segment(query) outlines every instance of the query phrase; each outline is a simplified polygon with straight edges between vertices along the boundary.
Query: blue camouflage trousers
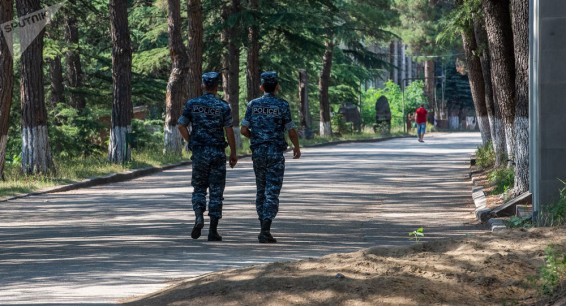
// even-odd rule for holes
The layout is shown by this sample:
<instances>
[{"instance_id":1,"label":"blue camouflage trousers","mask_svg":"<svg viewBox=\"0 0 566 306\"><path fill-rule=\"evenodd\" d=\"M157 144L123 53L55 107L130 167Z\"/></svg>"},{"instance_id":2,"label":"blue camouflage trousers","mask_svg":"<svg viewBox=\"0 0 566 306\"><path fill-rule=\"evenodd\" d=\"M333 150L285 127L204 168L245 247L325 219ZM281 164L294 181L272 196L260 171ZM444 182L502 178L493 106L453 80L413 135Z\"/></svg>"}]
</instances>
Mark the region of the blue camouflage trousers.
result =
<instances>
[{"instance_id":1,"label":"blue camouflage trousers","mask_svg":"<svg viewBox=\"0 0 566 306\"><path fill-rule=\"evenodd\" d=\"M281 150L273 146L260 146L252 150L252 154L253 166L256 178L256 186L257 190L256 197L256 211L260 220L264 220L268 219L272 220L277 216L279 205L279 195L282 187L285 168L285 159Z\"/></svg>"},{"instance_id":2,"label":"blue camouflage trousers","mask_svg":"<svg viewBox=\"0 0 566 306\"><path fill-rule=\"evenodd\" d=\"M226 156L224 148L203 146L205 147L192 148L192 179L191 184L193 188L192 199L192 205L195 212L199 211L204 213L206 210L206 202L207 188L210 192L209 199L209 211L208 215L219 219L222 218L222 207L223 195L225 187L226 173Z\"/></svg>"}]
</instances>

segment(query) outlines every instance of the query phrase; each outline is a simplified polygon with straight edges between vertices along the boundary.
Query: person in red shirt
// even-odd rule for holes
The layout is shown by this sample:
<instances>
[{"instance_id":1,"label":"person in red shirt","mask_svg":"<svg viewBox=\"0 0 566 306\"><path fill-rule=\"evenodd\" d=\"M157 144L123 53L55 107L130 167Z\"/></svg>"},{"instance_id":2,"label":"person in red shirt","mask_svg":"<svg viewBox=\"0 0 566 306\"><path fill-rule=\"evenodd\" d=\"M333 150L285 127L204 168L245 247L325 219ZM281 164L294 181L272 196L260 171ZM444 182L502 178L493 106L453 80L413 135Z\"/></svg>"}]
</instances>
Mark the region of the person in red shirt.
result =
<instances>
[{"instance_id":1,"label":"person in red shirt","mask_svg":"<svg viewBox=\"0 0 566 306\"><path fill-rule=\"evenodd\" d=\"M426 131L426 123L428 111L424 108L424 104L420 104L422 105L417 109L415 114L417 129L418 141L420 142L424 142L423 138Z\"/></svg>"}]
</instances>

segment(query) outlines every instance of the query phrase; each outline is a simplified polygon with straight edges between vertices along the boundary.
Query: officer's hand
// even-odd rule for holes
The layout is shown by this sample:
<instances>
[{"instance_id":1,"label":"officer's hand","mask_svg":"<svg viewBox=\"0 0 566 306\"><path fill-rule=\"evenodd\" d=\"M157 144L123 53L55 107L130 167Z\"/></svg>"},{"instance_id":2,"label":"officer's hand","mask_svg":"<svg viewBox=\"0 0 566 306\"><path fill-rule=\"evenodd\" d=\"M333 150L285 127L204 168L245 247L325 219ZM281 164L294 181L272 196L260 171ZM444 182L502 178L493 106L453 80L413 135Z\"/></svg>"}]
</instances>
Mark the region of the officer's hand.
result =
<instances>
[{"instance_id":1,"label":"officer's hand","mask_svg":"<svg viewBox=\"0 0 566 306\"><path fill-rule=\"evenodd\" d=\"M238 159L237 155L235 153L231 153L230 155L229 162L230 167L233 168L236 166Z\"/></svg>"},{"instance_id":2,"label":"officer's hand","mask_svg":"<svg viewBox=\"0 0 566 306\"><path fill-rule=\"evenodd\" d=\"M299 159L301 156L301 152L299 147L295 147L293 150L294 155L293 158L294 159Z\"/></svg>"}]
</instances>

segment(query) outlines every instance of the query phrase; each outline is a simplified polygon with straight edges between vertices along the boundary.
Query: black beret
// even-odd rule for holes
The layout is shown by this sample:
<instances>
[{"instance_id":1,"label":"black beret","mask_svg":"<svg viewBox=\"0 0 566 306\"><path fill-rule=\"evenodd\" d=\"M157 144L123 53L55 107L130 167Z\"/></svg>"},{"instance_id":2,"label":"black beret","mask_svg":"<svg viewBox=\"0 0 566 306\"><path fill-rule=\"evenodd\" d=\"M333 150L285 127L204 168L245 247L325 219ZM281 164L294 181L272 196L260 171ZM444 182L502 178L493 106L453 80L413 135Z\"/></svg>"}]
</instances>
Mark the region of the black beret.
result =
<instances>
[{"instance_id":1,"label":"black beret","mask_svg":"<svg viewBox=\"0 0 566 306\"><path fill-rule=\"evenodd\" d=\"M202 83L208 86L213 86L219 83L220 79L220 74L216 72L207 72L202 75Z\"/></svg>"},{"instance_id":2,"label":"black beret","mask_svg":"<svg viewBox=\"0 0 566 306\"><path fill-rule=\"evenodd\" d=\"M268 85L277 85L278 83L278 77L277 72L273 71L266 71L268 72L263 72L261 75L261 85L267 84Z\"/></svg>"}]
</instances>

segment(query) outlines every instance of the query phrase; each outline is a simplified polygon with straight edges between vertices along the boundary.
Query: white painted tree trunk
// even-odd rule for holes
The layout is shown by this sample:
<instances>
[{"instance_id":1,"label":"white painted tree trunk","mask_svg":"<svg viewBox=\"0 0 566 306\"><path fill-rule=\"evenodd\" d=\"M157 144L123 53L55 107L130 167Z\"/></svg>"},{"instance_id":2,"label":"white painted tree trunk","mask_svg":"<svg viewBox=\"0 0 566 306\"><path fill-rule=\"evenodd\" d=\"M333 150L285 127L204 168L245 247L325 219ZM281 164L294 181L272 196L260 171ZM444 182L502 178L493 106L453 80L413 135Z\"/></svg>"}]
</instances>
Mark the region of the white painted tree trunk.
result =
<instances>
[{"instance_id":1,"label":"white painted tree trunk","mask_svg":"<svg viewBox=\"0 0 566 306\"><path fill-rule=\"evenodd\" d=\"M483 144L486 144L490 142L493 142L492 135L491 133L489 120L488 116L479 116L477 119L478 126L480 131L483 142Z\"/></svg>"},{"instance_id":2,"label":"white painted tree trunk","mask_svg":"<svg viewBox=\"0 0 566 306\"><path fill-rule=\"evenodd\" d=\"M320 125L320 136L331 136L331 122L322 122L321 120Z\"/></svg>"},{"instance_id":3,"label":"white painted tree trunk","mask_svg":"<svg viewBox=\"0 0 566 306\"><path fill-rule=\"evenodd\" d=\"M123 164L131 160L131 153L127 139L128 135L131 130L131 126L126 127L115 127L111 128L110 132L109 153L109 159L110 163Z\"/></svg>"},{"instance_id":4,"label":"white painted tree trunk","mask_svg":"<svg viewBox=\"0 0 566 306\"><path fill-rule=\"evenodd\" d=\"M183 140L181 135L176 125L164 125L164 154L169 154L176 155L180 156L182 154L183 144Z\"/></svg>"},{"instance_id":5,"label":"white painted tree trunk","mask_svg":"<svg viewBox=\"0 0 566 306\"><path fill-rule=\"evenodd\" d=\"M520 116L515 116L515 137L516 141L515 148L515 179L514 192L518 195L529 190L529 145L528 147L529 139L529 117Z\"/></svg>"},{"instance_id":6,"label":"white painted tree trunk","mask_svg":"<svg viewBox=\"0 0 566 306\"><path fill-rule=\"evenodd\" d=\"M31 128L22 128L22 171L27 174L34 174L38 173L47 174L53 169L51 153L48 141L48 131L47 126L39 126Z\"/></svg>"},{"instance_id":7,"label":"white painted tree trunk","mask_svg":"<svg viewBox=\"0 0 566 306\"><path fill-rule=\"evenodd\" d=\"M494 152L496 153L495 160L495 166L498 167L504 166L507 155L506 138L505 131L502 118L499 116L494 116L494 125L495 133L493 139Z\"/></svg>"},{"instance_id":8,"label":"white painted tree trunk","mask_svg":"<svg viewBox=\"0 0 566 306\"><path fill-rule=\"evenodd\" d=\"M1 135L0 133L0 181L4 180L4 169L6 158L6 154L7 142L8 136L6 135Z\"/></svg>"},{"instance_id":9,"label":"white painted tree trunk","mask_svg":"<svg viewBox=\"0 0 566 306\"><path fill-rule=\"evenodd\" d=\"M243 148L242 140L240 132L240 128L234 125L233 130L235 138L236 148L241 149Z\"/></svg>"},{"instance_id":10,"label":"white painted tree trunk","mask_svg":"<svg viewBox=\"0 0 566 306\"><path fill-rule=\"evenodd\" d=\"M509 123L505 122L504 124L506 137L506 147L508 160L507 161L507 166L511 166L515 159L515 139L514 122Z\"/></svg>"}]
</instances>

